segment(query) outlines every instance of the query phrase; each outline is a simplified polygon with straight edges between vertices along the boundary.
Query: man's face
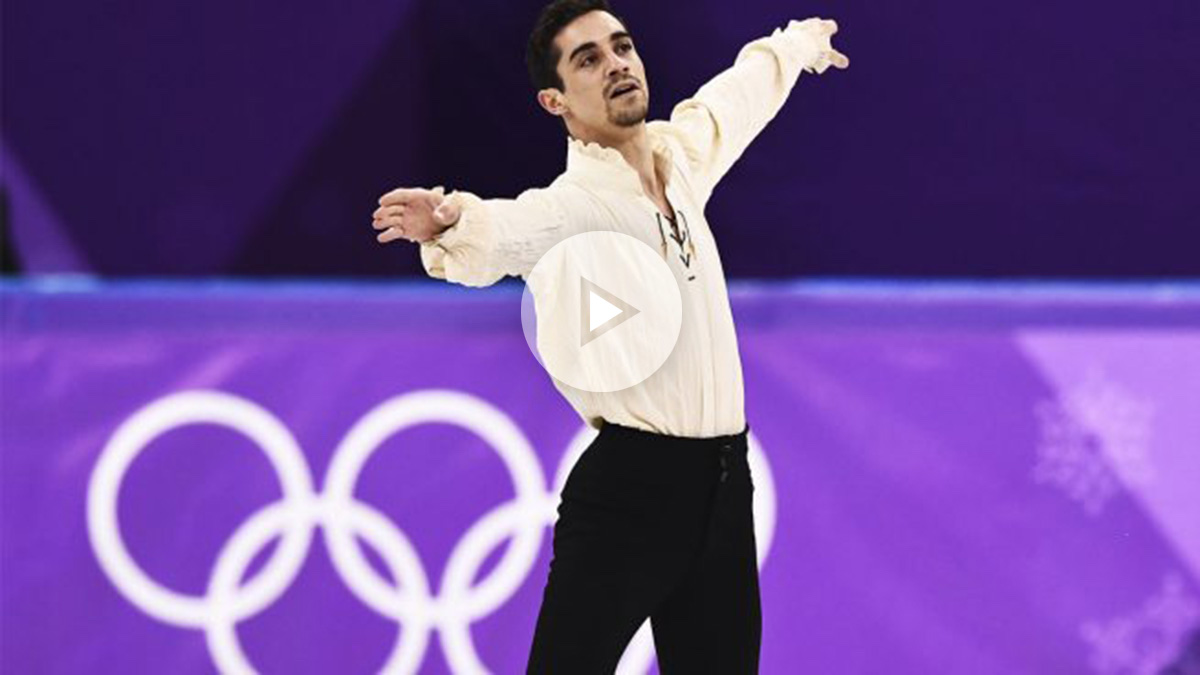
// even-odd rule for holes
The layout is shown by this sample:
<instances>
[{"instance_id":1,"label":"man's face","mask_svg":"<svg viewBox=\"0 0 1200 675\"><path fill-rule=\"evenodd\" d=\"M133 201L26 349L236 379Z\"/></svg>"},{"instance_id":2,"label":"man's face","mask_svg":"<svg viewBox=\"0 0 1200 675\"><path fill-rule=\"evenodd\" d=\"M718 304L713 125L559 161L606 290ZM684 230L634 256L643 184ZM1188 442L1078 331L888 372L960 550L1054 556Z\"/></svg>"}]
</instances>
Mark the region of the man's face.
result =
<instances>
[{"instance_id":1,"label":"man's face","mask_svg":"<svg viewBox=\"0 0 1200 675\"><path fill-rule=\"evenodd\" d=\"M593 11L578 17L558 34L556 41L561 53L557 70L564 84L561 101L565 109L564 115L575 128L611 133L616 128L632 127L644 121L647 115L649 95L643 64L635 49L632 38L618 20L607 12ZM635 86L627 92L630 84Z\"/></svg>"}]
</instances>

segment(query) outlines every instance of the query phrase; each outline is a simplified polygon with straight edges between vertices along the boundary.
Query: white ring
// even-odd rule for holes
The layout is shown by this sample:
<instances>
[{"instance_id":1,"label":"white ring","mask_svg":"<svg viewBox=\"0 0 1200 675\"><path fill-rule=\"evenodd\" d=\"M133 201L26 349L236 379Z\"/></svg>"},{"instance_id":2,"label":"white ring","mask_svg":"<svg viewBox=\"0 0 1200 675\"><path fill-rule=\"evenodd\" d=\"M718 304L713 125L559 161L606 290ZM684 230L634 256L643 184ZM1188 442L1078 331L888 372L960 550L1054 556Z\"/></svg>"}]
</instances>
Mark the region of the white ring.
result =
<instances>
[{"instance_id":1,"label":"white ring","mask_svg":"<svg viewBox=\"0 0 1200 675\"><path fill-rule=\"evenodd\" d=\"M156 437L176 427L204 423L226 426L246 435L262 448L279 478L283 494L281 502L294 512L306 512L313 499L312 482L304 456L289 430L269 412L251 401L222 392L192 391L168 396L144 407L121 425L103 450L90 479L88 494L88 530L93 549L102 568L122 593L139 608L165 623L194 628L204 627L215 611L210 599L173 591L150 578L133 559L120 536L117 508L120 484L133 461ZM257 613L286 589L303 563L312 534L311 523L296 518L284 532L281 544L258 576L251 580L234 600L233 614L240 619Z\"/></svg>"}]
</instances>

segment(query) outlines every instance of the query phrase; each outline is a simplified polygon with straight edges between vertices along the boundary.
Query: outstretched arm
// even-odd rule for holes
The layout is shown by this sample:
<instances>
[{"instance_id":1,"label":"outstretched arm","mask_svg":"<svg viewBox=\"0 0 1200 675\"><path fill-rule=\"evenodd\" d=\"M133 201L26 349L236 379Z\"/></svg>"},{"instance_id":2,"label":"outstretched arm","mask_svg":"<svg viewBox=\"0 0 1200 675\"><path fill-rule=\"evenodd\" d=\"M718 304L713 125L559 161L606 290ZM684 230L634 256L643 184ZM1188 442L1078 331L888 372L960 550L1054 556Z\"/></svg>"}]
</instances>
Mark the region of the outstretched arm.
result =
<instances>
[{"instance_id":1,"label":"outstretched arm","mask_svg":"<svg viewBox=\"0 0 1200 675\"><path fill-rule=\"evenodd\" d=\"M719 74L700 88L693 97L680 102L672 110L669 121L652 122L680 142L685 150L697 192L702 202L706 204L713 189L751 142L783 106L802 71L822 73L831 65L840 68L848 68L849 60L830 45L831 36L837 31L836 22L813 17L802 21L791 20L784 29L776 28L772 34L746 44L739 52L733 66Z\"/></svg>"},{"instance_id":2,"label":"outstretched arm","mask_svg":"<svg viewBox=\"0 0 1200 675\"><path fill-rule=\"evenodd\" d=\"M470 286L489 286L507 275L526 276L544 252L567 235L569 202L561 193L564 188L553 186L545 188L535 188L524 191L516 199L483 199L469 192L457 191L445 195L441 187L430 190L402 188L384 194L374 215L374 227L382 232L376 238L382 243L403 239L420 243L422 263L430 276Z\"/></svg>"}]
</instances>

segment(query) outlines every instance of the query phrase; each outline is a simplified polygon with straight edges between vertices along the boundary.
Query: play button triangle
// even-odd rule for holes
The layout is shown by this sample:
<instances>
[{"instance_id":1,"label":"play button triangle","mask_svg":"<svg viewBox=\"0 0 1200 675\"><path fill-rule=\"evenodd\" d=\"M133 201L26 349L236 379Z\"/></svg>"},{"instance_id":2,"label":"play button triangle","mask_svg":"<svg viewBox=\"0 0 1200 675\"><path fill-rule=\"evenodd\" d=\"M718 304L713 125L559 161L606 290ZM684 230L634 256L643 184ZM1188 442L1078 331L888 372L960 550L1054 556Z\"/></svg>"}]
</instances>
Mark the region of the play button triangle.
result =
<instances>
[{"instance_id":1,"label":"play button triangle","mask_svg":"<svg viewBox=\"0 0 1200 675\"><path fill-rule=\"evenodd\" d=\"M580 296L581 300L580 323L581 347L638 314L639 310L580 275Z\"/></svg>"},{"instance_id":2,"label":"play button triangle","mask_svg":"<svg viewBox=\"0 0 1200 675\"><path fill-rule=\"evenodd\" d=\"M620 314L622 310L618 307L608 302L598 295L593 291L589 291L590 299L589 330L594 331L600 326L614 317Z\"/></svg>"}]
</instances>

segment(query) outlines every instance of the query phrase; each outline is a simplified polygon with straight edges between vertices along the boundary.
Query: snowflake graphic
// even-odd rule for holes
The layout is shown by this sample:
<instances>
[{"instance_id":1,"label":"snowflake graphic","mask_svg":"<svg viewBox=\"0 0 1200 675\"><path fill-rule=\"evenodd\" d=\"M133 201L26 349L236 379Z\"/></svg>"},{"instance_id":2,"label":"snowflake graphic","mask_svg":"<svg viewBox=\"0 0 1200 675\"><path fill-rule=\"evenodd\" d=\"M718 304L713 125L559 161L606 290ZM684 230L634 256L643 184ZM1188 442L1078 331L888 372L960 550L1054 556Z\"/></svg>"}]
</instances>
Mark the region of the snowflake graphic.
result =
<instances>
[{"instance_id":1,"label":"snowflake graphic","mask_svg":"<svg viewBox=\"0 0 1200 675\"><path fill-rule=\"evenodd\" d=\"M1195 629L1200 618L1200 601L1186 589L1181 574L1172 573L1165 576L1158 592L1145 601L1140 609L1127 615L1104 621L1088 621L1081 626L1080 633L1089 646L1089 662L1094 672L1104 675L1153 675L1162 672L1178 655L1185 646L1185 638Z\"/></svg>"},{"instance_id":2,"label":"snowflake graphic","mask_svg":"<svg viewBox=\"0 0 1200 675\"><path fill-rule=\"evenodd\" d=\"M1038 459L1033 471L1034 482L1055 485L1071 499L1080 503L1089 515L1096 516L1123 485L1145 485L1154 478L1148 449L1154 406L1149 400L1136 397L1096 368L1091 368L1079 383L1052 399L1035 402L1034 411L1039 421L1041 436L1037 448Z\"/></svg>"}]
</instances>

